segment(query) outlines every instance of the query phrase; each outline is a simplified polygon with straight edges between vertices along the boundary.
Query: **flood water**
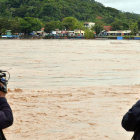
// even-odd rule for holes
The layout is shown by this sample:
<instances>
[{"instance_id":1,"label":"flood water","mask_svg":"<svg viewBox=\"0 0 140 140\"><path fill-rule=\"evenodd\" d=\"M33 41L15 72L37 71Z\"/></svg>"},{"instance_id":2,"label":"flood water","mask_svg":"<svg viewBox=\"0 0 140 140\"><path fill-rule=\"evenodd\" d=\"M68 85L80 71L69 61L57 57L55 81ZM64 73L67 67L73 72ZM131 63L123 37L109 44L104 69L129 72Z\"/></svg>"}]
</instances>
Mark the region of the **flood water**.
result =
<instances>
[{"instance_id":1,"label":"flood water","mask_svg":"<svg viewBox=\"0 0 140 140\"><path fill-rule=\"evenodd\" d=\"M71 87L75 87L101 85L129 85L140 84L140 41L128 41L106 40L0 40L0 65L0 69L4 69L8 70L11 74L11 78L9 84L9 88L34 89L45 89L52 88Z\"/></svg>"}]
</instances>

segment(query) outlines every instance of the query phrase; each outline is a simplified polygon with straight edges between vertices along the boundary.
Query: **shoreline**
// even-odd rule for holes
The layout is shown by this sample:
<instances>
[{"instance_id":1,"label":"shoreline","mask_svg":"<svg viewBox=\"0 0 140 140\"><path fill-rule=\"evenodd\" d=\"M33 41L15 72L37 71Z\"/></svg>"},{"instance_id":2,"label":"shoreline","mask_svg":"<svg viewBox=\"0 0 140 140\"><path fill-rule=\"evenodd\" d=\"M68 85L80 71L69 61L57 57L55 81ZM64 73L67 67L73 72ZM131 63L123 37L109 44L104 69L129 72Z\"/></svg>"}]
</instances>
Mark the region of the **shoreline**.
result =
<instances>
[{"instance_id":1,"label":"shoreline","mask_svg":"<svg viewBox=\"0 0 140 140\"><path fill-rule=\"evenodd\" d=\"M76 38L69 38L63 39L65 38L61 39L55 38L46 39L42 38L36 39L31 38L19 39L20 38L16 39L7 38L3 39L5 38L0 38L0 40L100 40L98 41L105 40L111 40L124 41L130 41L128 40L133 41L134 40L134 41L138 40L139 42L140 39L135 39L137 40L134 39L121 39L123 40L115 39L109 39L107 38L108 39L104 38L98 38L92 39L88 39L82 38L84 39Z\"/></svg>"}]
</instances>

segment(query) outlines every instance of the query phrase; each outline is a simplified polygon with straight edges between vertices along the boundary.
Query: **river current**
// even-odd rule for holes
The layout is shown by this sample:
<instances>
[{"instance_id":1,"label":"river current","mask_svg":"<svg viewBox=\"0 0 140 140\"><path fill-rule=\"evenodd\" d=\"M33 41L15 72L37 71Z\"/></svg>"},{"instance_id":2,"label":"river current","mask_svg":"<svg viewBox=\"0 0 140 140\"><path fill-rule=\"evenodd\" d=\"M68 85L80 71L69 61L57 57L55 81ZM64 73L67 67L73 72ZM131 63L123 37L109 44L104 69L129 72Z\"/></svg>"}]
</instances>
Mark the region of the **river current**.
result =
<instances>
[{"instance_id":1,"label":"river current","mask_svg":"<svg viewBox=\"0 0 140 140\"><path fill-rule=\"evenodd\" d=\"M0 69L8 70L11 74L11 78L9 82L9 88L34 89L38 89L63 88L68 87L72 88L77 87L85 87L97 85L131 85L140 84L140 41L128 41L106 40L0 40Z\"/></svg>"}]
</instances>

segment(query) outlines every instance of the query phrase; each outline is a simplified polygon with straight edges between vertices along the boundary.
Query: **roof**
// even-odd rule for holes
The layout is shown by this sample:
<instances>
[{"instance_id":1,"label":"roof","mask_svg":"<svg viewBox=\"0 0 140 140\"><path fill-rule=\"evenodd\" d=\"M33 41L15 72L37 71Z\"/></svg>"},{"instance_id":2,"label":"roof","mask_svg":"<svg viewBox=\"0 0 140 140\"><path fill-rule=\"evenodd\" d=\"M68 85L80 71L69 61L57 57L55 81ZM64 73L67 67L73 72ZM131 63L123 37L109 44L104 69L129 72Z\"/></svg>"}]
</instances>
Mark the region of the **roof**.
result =
<instances>
[{"instance_id":1,"label":"roof","mask_svg":"<svg viewBox=\"0 0 140 140\"><path fill-rule=\"evenodd\" d=\"M106 33L131 33L131 30L121 30L119 31L109 31Z\"/></svg>"},{"instance_id":2,"label":"roof","mask_svg":"<svg viewBox=\"0 0 140 140\"><path fill-rule=\"evenodd\" d=\"M104 26L104 30L109 31L111 30L112 26Z\"/></svg>"}]
</instances>

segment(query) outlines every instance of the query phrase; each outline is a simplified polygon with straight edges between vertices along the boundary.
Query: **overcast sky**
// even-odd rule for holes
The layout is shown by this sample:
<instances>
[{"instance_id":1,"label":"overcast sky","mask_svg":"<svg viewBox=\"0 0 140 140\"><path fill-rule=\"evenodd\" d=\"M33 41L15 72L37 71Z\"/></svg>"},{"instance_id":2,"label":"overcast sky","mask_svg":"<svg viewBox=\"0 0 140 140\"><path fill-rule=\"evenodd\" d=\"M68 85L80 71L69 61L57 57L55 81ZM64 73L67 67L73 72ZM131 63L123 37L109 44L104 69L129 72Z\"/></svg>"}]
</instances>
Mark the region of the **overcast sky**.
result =
<instances>
[{"instance_id":1,"label":"overcast sky","mask_svg":"<svg viewBox=\"0 0 140 140\"><path fill-rule=\"evenodd\" d=\"M96 1L101 3L105 5L106 6L113 7L117 9L122 11L131 12L135 13L140 14L140 0L96 0Z\"/></svg>"}]
</instances>

